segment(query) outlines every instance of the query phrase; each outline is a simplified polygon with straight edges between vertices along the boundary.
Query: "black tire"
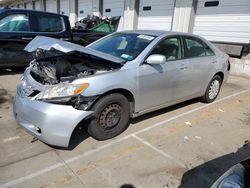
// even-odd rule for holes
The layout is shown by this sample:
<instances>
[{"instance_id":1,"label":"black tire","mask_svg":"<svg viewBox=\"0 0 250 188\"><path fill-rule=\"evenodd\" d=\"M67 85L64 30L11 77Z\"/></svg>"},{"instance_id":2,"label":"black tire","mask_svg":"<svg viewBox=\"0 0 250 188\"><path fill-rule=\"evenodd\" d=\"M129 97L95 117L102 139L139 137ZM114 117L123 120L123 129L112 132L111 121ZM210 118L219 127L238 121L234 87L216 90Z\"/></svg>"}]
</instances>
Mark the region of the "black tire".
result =
<instances>
[{"instance_id":1,"label":"black tire","mask_svg":"<svg viewBox=\"0 0 250 188\"><path fill-rule=\"evenodd\" d=\"M209 83L208 85L205 93L203 97L202 95L202 101L206 103L210 103L214 101L217 97L220 91L221 86L222 82L222 80L220 76L219 75L215 75ZM218 87L218 91L212 95L210 89L211 91L212 84L216 84L214 83L219 84Z\"/></svg>"},{"instance_id":2,"label":"black tire","mask_svg":"<svg viewBox=\"0 0 250 188\"><path fill-rule=\"evenodd\" d=\"M94 112L93 117L90 122L87 129L88 134L97 140L105 140L110 139L120 134L125 130L126 130L129 125L130 115L130 105L128 100L124 95L116 93L112 94L110 94L105 96L99 100L94 105L91 110L95 111Z\"/></svg>"}]
</instances>

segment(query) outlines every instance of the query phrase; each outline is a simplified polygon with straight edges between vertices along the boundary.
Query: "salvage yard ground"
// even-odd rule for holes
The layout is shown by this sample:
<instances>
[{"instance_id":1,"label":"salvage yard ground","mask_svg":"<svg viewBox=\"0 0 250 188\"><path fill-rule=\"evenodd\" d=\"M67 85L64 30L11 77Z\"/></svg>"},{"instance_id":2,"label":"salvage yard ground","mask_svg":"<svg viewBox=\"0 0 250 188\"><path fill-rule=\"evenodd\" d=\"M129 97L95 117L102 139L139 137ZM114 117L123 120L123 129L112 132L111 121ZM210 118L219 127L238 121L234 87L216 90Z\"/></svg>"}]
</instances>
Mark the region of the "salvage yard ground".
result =
<instances>
[{"instance_id":1,"label":"salvage yard ground","mask_svg":"<svg viewBox=\"0 0 250 188\"><path fill-rule=\"evenodd\" d=\"M40 187L56 187L121 188L138 188L179 187L197 187L193 183L199 179L209 180L207 173L212 174L216 173L215 166L227 161L234 163L250 155L250 146L243 147L245 141L250 140L250 79L240 77L230 76L228 82L223 88L217 100L211 104L205 104L196 99L133 119L129 128L122 134L114 139L100 142L89 137L80 130L75 132L79 139L72 139L72 145L68 150L49 146L39 141L31 142L33 138L17 125L12 116L12 103L16 85L21 77L21 71L7 72L1 71L0 76L0 187L23 187L27 188ZM216 159L221 162L216 163Z\"/></svg>"}]
</instances>

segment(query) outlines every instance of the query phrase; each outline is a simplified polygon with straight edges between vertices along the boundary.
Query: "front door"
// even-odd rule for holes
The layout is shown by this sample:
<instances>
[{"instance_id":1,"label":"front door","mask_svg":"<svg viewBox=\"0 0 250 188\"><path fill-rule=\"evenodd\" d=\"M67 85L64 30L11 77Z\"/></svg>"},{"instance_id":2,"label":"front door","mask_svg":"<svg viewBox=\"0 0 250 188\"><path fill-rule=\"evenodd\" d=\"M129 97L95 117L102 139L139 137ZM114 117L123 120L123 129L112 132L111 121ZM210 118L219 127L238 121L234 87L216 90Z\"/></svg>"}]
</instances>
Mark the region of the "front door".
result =
<instances>
[{"instance_id":1,"label":"front door","mask_svg":"<svg viewBox=\"0 0 250 188\"><path fill-rule=\"evenodd\" d=\"M186 87L187 87L186 82L189 76L188 65L187 61L183 59L183 49L181 43L180 37L171 37L164 39L158 43L150 54L158 54L166 56L166 63L162 64L157 64L155 65L144 63L139 67L139 78L138 83L139 99L138 108L140 108L135 110L142 111L156 107L163 106L174 103L185 96L185 91L181 90Z\"/></svg>"},{"instance_id":2,"label":"front door","mask_svg":"<svg viewBox=\"0 0 250 188\"><path fill-rule=\"evenodd\" d=\"M199 39L198 38L190 37L182 37L184 38L185 50L185 56L188 61L190 74L190 85L189 83L190 90L187 91L191 97L192 96L203 95L209 82L212 78L214 73L215 73L215 65L217 62L216 56L209 46Z\"/></svg>"}]
</instances>

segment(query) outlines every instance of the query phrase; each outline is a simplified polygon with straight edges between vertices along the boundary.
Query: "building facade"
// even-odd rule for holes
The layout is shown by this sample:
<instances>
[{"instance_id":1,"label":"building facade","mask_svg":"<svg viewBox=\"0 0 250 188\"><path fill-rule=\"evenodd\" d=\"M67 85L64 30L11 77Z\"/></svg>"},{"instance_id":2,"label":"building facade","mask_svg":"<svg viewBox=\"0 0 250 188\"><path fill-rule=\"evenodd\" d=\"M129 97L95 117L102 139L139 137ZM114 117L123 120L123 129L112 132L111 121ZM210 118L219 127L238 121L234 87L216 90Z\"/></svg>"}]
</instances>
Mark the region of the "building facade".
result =
<instances>
[{"instance_id":1,"label":"building facade","mask_svg":"<svg viewBox=\"0 0 250 188\"><path fill-rule=\"evenodd\" d=\"M38 10L68 15L72 26L73 26L76 21L85 17L89 14L92 15L112 17L113 16L121 16L118 30L147 29L152 29L173 31L188 32L200 35L207 39L220 45L225 48L225 50L233 51L238 55L242 53L243 49L249 50L250 36L250 0L220 0L216 1L206 0L159 0L155 1L151 0L35 0L4 0L0 2L1 6L7 6L13 8L21 8Z\"/></svg>"}]
</instances>

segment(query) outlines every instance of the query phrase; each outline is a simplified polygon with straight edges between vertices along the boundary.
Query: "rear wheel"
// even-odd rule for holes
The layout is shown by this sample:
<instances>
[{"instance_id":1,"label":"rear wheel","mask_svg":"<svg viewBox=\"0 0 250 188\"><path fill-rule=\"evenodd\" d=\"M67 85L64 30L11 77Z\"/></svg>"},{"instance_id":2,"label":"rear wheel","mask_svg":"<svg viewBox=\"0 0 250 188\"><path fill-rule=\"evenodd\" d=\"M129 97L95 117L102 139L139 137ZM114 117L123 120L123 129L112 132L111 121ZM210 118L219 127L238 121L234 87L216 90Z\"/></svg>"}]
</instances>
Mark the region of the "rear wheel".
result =
<instances>
[{"instance_id":1,"label":"rear wheel","mask_svg":"<svg viewBox=\"0 0 250 188\"><path fill-rule=\"evenodd\" d=\"M215 75L212 79L208 85L207 89L203 97L202 98L203 102L208 103L210 103L214 101L217 97L219 93L222 81L220 76L219 75Z\"/></svg>"},{"instance_id":2,"label":"rear wheel","mask_svg":"<svg viewBox=\"0 0 250 188\"><path fill-rule=\"evenodd\" d=\"M90 135L94 138L98 140L106 140L114 137L118 135L123 132L127 128L129 124L130 114L130 107L129 102L126 97L121 94L115 93L116 94L111 94L103 97L93 106L92 110L94 111L94 115L92 120L90 122L87 130Z\"/></svg>"}]
</instances>

